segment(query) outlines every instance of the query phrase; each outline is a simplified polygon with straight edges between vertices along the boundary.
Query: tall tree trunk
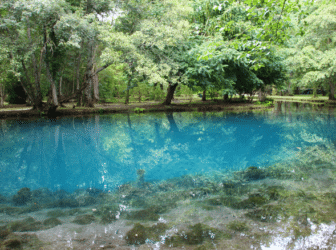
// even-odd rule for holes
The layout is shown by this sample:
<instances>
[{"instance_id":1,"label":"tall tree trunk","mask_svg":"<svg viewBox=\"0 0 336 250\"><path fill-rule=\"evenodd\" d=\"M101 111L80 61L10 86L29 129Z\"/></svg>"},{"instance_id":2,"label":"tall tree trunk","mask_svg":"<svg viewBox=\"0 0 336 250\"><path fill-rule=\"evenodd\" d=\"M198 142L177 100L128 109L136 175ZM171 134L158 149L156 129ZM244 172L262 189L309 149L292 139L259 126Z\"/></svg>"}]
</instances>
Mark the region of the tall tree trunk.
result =
<instances>
[{"instance_id":1,"label":"tall tree trunk","mask_svg":"<svg viewBox=\"0 0 336 250\"><path fill-rule=\"evenodd\" d=\"M93 107L94 105L93 103L91 89L92 91L92 78L89 73L87 73L87 77L86 81L88 81L88 84L86 88L84 93L85 97L85 106L89 107Z\"/></svg>"},{"instance_id":2,"label":"tall tree trunk","mask_svg":"<svg viewBox=\"0 0 336 250\"><path fill-rule=\"evenodd\" d=\"M78 93L76 97L77 101L77 106L82 106L82 94L83 93L79 92L80 86L80 70L81 58L82 54L80 51L77 59L76 76L76 89ZM83 46L83 41L81 44L81 49Z\"/></svg>"},{"instance_id":3,"label":"tall tree trunk","mask_svg":"<svg viewBox=\"0 0 336 250\"><path fill-rule=\"evenodd\" d=\"M225 100L223 101L228 101L229 94L228 96L228 94L224 94L223 99Z\"/></svg>"},{"instance_id":4,"label":"tall tree trunk","mask_svg":"<svg viewBox=\"0 0 336 250\"><path fill-rule=\"evenodd\" d=\"M0 107L3 107L4 106L4 102L5 96L4 88L3 84L0 83Z\"/></svg>"},{"instance_id":5,"label":"tall tree trunk","mask_svg":"<svg viewBox=\"0 0 336 250\"><path fill-rule=\"evenodd\" d=\"M127 87L125 99L125 104L129 104L129 94L130 96L129 89L129 84L127 84Z\"/></svg>"},{"instance_id":6,"label":"tall tree trunk","mask_svg":"<svg viewBox=\"0 0 336 250\"><path fill-rule=\"evenodd\" d=\"M95 103L99 101L99 81L98 74L95 73L95 71L93 71L93 98Z\"/></svg>"},{"instance_id":7,"label":"tall tree trunk","mask_svg":"<svg viewBox=\"0 0 336 250\"><path fill-rule=\"evenodd\" d=\"M20 83L21 85L28 97L30 104L34 106L34 108L36 108L35 103L35 101L33 97L32 97L33 95L29 92L25 86L24 86L22 77L20 77Z\"/></svg>"},{"instance_id":8,"label":"tall tree trunk","mask_svg":"<svg viewBox=\"0 0 336 250\"><path fill-rule=\"evenodd\" d=\"M173 86L170 82L167 90L166 100L165 98L165 101L161 104L166 105L170 105L172 100L174 96L174 93L178 85L179 84L174 84Z\"/></svg>"},{"instance_id":9,"label":"tall tree trunk","mask_svg":"<svg viewBox=\"0 0 336 250\"><path fill-rule=\"evenodd\" d=\"M48 114L50 114L54 113L59 105L58 100L57 92L55 83L53 78L49 69L49 65L46 61L46 66L47 76L50 83L50 90L51 100L52 102L50 107L49 108Z\"/></svg>"},{"instance_id":10,"label":"tall tree trunk","mask_svg":"<svg viewBox=\"0 0 336 250\"><path fill-rule=\"evenodd\" d=\"M206 101L206 90L204 90L202 96L202 101Z\"/></svg>"},{"instance_id":11,"label":"tall tree trunk","mask_svg":"<svg viewBox=\"0 0 336 250\"><path fill-rule=\"evenodd\" d=\"M335 83L334 85L331 79L329 82L329 89L330 87L329 96L329 100L335 100Z\"/></svg>"}]
</instances>

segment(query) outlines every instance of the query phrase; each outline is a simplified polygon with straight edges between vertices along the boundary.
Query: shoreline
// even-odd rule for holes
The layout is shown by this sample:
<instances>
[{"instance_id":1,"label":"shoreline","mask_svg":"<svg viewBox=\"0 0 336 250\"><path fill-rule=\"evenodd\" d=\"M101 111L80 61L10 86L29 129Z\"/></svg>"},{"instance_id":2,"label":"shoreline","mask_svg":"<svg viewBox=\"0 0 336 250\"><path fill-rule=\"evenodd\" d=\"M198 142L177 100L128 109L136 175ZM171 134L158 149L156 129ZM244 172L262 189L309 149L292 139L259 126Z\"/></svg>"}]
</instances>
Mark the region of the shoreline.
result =
<instances>
[{"instance_id":1,"label":"shoreline","mask_svg":"<svg viewBox=\"0 0 336 250\"><path fill-rule=\"evenodd\" d=\"M73 103L68 103L64 105L67 107L61 107L57 109L54 117L75 116L79 116L97 114L133 113L171 112L194 112L223 111L242 112L256 110L267 110L275 105L271 105L267 106L260 104L247 103L234 101L232 102L226 102L219 100L214 101L196 102L188 103L177 101L168 106L163 105L157 102L145 103L132 103L127 105L118 103L109 103L97 104L94 108L82 107L78 107L72 108ZM27 108L27 105L11 105L7 108L0 109L0 119L23 118L29 118L48 117L45 113L33 109L17 110L13 110L13 108Z\"/></svg>"}]
</instances>

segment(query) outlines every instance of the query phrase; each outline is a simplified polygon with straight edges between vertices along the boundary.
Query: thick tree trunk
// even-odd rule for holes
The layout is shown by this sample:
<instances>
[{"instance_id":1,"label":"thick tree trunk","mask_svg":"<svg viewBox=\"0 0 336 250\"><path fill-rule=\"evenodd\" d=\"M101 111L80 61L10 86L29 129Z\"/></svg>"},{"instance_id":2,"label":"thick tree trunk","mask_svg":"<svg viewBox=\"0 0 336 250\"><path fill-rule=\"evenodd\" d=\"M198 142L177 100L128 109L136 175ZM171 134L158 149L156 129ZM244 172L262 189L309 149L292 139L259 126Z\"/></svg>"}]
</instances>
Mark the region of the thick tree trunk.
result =
<instances>
[{"instance_id":1,"label":"thick tree trunk","mask_svg":"<svg viewBox=\"0 0 336 250\"><path fill-rule=\"evenodd\" d=\"M205 103L206 99L206 90L204 90L202 94L202 101L204 101Z\"/></svg>"},{"instance_id":2,"label":"thick tree trunk","mask_svg":"<svg viewBox=\"0 0 336 250\"><path fill-rule=\"evenodd\" d=\"M81 57L82 55L80 51L77 59L76 74L76 87L77 97L76 95L77 102L77 106L82 106L82 93L79 91L80 87L80 71ZM82 41L81 47L83 47L83 43Z\"/></svg>"},{"instance_id":3,"label":"thick tree trunk","mask_svg":"<svg viewBox=\"0 0 336 250\"><path fill-rule=\"evenodd\" d=\"M93 72L93 98L95 103L99 101L99 81L98 74L95 74L95 72Z\"/></svg>"},{"instance_id":4,"label":"thick tree trunk","mask_svg":"<svg viewBox=\"0 0 336 250\"><path fill-rule=\"evenodd\" d=\"M162 104L165 105L170 105L172 100L174 96L174 93L178 85L179 84L175 84L173 85L169 83L169 85L167 91L166 99L165 100Z\"/></svg>"},{"instance_id":5,"label":"thick tree trunk","mask_svg":"<svg viewBox=\"0 0 336 250\"><path fill-rule=\"evenodd\" d=\"M335 100L335 83L334 85L331 79L329 82L329 89L330 87L329 96L329 100Z\"/></svg>"},{"instance_id":6,"label":"thick tree trunk","mask_svg":"<svg viewBox=\"0 0 336 250\"><path fill-rule=\"evenodd\" d=\"M91 89L92 91L92 76L91 78L90 74L87 74L88 79L87 77L88 84L86 88L84 93L85 97L85 101L84 99L85 105L87 107L92 107L94 106L92 96Z\"/></svg>"},{"instance_id":7,"label":"thick tree trunk","mask_svg":"<svg viewBox=\"0 0 336 250\"><path fill-rule=\"evenodd\" d=\"M223 101L228 101L229 94L228 96L228 94L224 94L223 99L225 100Z\"/></svg>"},{"instance_id":8,"label":"thick tree trunk","mask_svg":"<svg viewBox=\"0 0 336 250\"><path fill-rule=\"evenodd\" d=\"M51 100L52 102L50 107L49 108L48 114L50 114L54 113L59 105L58 100L57 92L55 83L53 78L49 69L49 65L46 61L46 70L48 79L50 83L50 92Z\"/></svg>"},{"instance_id":9,"label":"thick tree trunk","mask_svg":"<svg viewBox=\"0 0 336 250\"><path fill-rule=\"evenodd\" d=\"M127 87L125 99L125 104L129 104L129 94L130 96L129 91L129 85L127 85Z\"/></svg>"}]
</instances>

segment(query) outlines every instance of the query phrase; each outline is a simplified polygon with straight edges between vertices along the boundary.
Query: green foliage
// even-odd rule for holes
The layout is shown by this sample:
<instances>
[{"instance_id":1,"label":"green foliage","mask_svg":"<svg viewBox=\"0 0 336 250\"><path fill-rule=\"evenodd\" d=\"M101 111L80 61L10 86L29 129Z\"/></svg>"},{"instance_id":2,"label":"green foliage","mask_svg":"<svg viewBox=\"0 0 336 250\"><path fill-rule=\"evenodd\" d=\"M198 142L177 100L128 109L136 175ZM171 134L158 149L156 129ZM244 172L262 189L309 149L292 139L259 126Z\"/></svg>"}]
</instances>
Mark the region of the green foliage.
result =
<instances>
[{"instance_id":1,"label":"green foliage","mask_svg":"<svg viewBox=\"0 0 336 250\"><path fill-rule=\"evenodd\" d=\"M145 109L144 108L140 108L136 107L134 110L135 113L143 113Z\"/></svg>"}]
</instances>

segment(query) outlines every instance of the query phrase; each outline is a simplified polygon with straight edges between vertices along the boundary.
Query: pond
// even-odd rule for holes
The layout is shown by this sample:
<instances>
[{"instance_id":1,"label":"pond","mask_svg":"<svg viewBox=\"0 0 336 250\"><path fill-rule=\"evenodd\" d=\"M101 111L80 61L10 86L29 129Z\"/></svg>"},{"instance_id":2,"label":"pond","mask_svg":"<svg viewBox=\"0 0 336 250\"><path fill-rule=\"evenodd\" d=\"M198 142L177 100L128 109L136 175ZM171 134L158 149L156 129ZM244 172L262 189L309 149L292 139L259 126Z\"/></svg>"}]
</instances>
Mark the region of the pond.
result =
<instances>
[{"instance_id":1,"label":"pond","mask_svg":"<svg viewBox=\"0 0 336 250\"><path fill-rule=\"evenodd\" d=\"M240 113L216 112L129 114L98 115L89 117L69 117L58 119L16 120L1 120L0 139L0 239L7 244L18 244L29 249L29 244L46 249L146 249L302 249L334 245L336 241L333 237L336 200L335 186L336 170L336 112L332 109L321 108L315 105L278 102L272 110Z\"/></svg>"}]
</instances>

